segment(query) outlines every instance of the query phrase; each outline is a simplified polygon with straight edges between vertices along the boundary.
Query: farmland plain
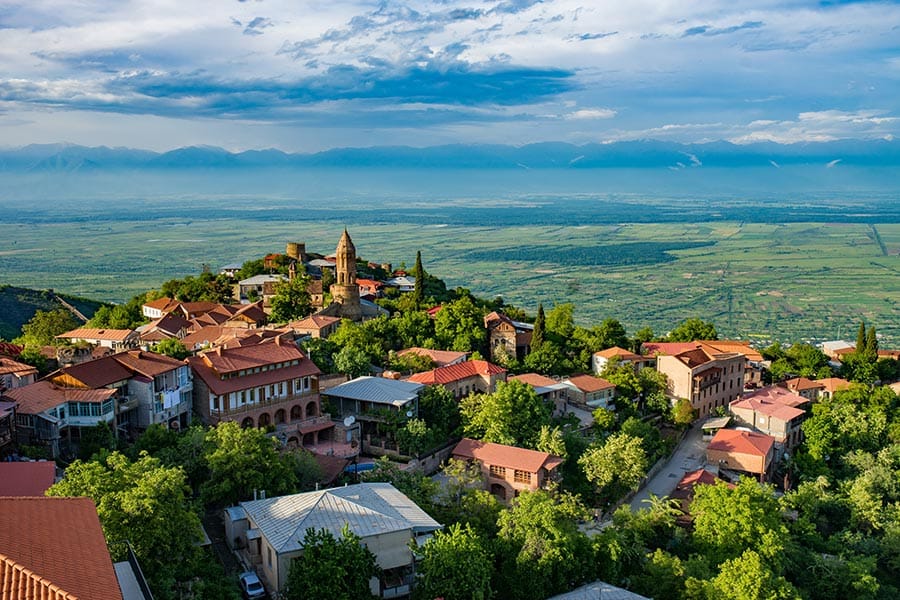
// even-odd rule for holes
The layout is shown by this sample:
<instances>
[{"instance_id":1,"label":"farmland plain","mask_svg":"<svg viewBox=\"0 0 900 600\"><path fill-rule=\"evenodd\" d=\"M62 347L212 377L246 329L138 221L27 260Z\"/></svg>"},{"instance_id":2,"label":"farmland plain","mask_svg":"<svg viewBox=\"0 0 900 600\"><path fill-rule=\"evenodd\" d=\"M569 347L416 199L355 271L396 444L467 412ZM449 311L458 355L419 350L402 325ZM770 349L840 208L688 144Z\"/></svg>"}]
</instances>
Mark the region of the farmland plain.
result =
<instances>
[{"instance_id":1,"label":"farmland plain","mask_svg":"<svg viewBox=\"0 0 900 600\"><path fill-rule=\"evenodd\" d=\"M199 174L168 175L166 179L143 176L103 176L10 182L0 200L8 215L6 235L0 241L0 283L54 289L91 298L121 301L170 279L198 273L204 264L214 268L283 250L287 241L305 242L310 252L332 253L341 229L348 226L361 256L374 261L411 264L420 249L427 269L453 286L462 286L486 297L498 296L533 313L538 303L574 302L577 321L588 326L610 316L620 319L631 332L647 324L660 334L689 315L713 321L723 335L748 339L790 341L854 336L860 319L876 325L885 345L900 346L900 208L893 193L884 189L789 193L763 189L751 195L735 187L724 192L688 192L642 181L631 184L629 173L619 173L615 186L583 174L429 173L321 173L272 177Z\"/></svg>"}]
</instances>

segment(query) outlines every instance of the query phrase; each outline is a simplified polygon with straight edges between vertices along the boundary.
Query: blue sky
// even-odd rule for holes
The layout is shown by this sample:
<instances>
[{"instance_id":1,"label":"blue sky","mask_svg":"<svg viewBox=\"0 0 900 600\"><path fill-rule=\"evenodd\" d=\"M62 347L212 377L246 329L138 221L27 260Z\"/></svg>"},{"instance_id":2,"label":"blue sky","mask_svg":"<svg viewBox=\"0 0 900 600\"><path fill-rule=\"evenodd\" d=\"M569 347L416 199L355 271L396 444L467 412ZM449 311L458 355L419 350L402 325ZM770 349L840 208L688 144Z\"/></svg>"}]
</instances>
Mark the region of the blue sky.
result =
<instances>
[{"instance_id":1,"label":"blue sky","mask_svg":"<svg viewBox=\"0 0 900 600\"><path fill-rule=\"evenodd\" d=\"M66 141L86 145L126 146L162 150L193 144L217 145L232 150L274 147L289 151L313 151L334 147L408 144L418 146L451 143L603 142L651 138L685 142L718 140L795 142L855 138L891 138L900 132L900 3L854 1L630 0L626 2L551 0L318 1L296 0L0 0L0 146Z\"/></svg>"}]
</instances>

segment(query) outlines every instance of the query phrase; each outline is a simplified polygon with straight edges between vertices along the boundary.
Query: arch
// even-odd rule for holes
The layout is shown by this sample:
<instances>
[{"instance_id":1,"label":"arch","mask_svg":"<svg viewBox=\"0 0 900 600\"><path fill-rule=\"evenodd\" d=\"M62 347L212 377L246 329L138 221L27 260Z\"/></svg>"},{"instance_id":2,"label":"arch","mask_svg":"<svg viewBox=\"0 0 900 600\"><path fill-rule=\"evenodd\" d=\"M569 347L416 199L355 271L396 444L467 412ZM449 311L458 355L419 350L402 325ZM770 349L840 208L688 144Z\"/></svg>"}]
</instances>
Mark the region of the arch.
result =
<instances>
[{"instance_id":1,"label":"arch","mask_svg":"<svg viewBox=\"0 0 900 600\"><path fill-rule=\"evenodd\" d=\"M248 416L243 419L241 423L241 427L244 428L250 428L254 427L254 420L253 418Z\"/></svg>"},{"instance_id":2,"label":"arch","mask_svg":"<svg viewBox=\"0 0 900 600\"><path fill-rule=\"evenodd\" d=\"M315 437L313 432L311 432L303 435L303 445L306 446L310 446L315 444Z\"/></svg>"},{"instance_id":3,"label":"arch","mask_svg":"<svg viewBox=\"0 0 900 600\"><path fill-rule=\"evenodd\" d=\"M285 414L286 414L284 409L278 409L274 414L274 420L275 424L281 424L285 422Z\"/></svg>"},{"instance_id":4,"label":"arch","mask_svg":"<svg viewBox=\"0 0 900 600\"><path fill-rule=\"evenodd\" d=\"M292 436L288 438L287 443L287 447L291 449L296 449L299 445L299 440L296 436Z\"/></svg>"},{"instance_id":5,"label":"arch","mask_svg":"<svg viewBox=\"0 0 900 600\"><path fill-rule=\"evenodd\" d=\"M268 412L264 412L259 415L258 422L258 427L267 427L271 422L271 417Z\"/></svg>"},{"instance_id":6,"label":"arch","mask_svg":"<svg viewBox=\"0 0 900 600\"><path fill-rule=\"evenodd\" d=\"M316 401L310 401L306 406L306 417L308 418L318 416L318 406Z\"/></svg>"},{"instance_id":7,"label":"arch","mask_svg":"<svg viewBox=\"0 0 900 600\"><path fill-rule=\"evenodd\" d=\"M291 421L302 420L302 407L299 405L295 405L291 407L290 413L290 417Z\"/></svg>"},{"instance_id":8,"label":"arch","mask_svg":"<svg viewBox=\"0 0 900 600\"><path fill-rule=\"evenodd\" d=\"M504 501L506 500L506 487L501 484L497 483L493 483L490 487L490 493L498 498L499 500Z\"/></svg>"}]
</instances>

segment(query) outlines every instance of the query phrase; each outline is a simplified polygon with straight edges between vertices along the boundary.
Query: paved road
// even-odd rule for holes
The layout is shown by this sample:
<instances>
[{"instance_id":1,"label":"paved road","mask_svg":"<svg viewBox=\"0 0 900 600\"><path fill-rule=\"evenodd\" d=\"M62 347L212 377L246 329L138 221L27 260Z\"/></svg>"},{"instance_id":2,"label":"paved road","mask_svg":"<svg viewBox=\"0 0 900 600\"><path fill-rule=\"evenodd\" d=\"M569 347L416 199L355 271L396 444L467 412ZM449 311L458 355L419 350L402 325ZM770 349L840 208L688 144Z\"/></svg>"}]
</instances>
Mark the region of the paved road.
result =
<instances>
[{"instance_id":1,"label":"paved road","mask_svg":"<svg viewBox=\"0 0 900 600\"><path fill-rule=\"evenodd\" d=\"M649 499L651 493L657 496L666 496L672 493L678 483L685 473L701 468L706 464L706 450L707 442L702 441L702 431L699 423L695 423L686 434L668 461L658 473L635 495L630 504L633 512L646 506L644 500Z\"/></svg>"}]
</instances>

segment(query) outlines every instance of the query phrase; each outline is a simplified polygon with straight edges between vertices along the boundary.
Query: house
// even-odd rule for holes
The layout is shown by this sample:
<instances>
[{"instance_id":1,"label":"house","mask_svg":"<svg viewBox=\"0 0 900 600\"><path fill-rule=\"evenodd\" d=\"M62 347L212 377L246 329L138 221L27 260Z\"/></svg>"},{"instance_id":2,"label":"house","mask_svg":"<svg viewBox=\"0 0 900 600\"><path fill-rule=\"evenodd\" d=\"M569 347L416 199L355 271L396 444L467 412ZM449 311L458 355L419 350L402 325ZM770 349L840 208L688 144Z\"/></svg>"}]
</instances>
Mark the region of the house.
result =
<instances>
[{"instance_id":1,"label":"house","mask_svg":"<svg viewBox=\"0 0 900 600\"><path fill-rule=\"evenodd\" d=\"M285 333L252 345L229 348L218 347L187 359L194 374L194 410L205 422L213 425L223 421L235 421L246 427L266 427L272 424L288 444L314 445L329 434L334 425L329 417L321 414L318 379L321 372Z\"/></svg>"},{"instance_id":2,"label":"house","mask_svg":"<svg viewBox=\"0 0 900 600\"><path fill-rule=\"evenodd\" d=\"M413 347L397 351L397 356L405 356L411 354L425 357L431 360L435 367L443 367L458 364L466 361L469 353L451 351L437 350L417 347Z\"/></svg>"},{"instance_id":3,"label":"house","mask_svg":"<svg viewBox=\"0 0 900 600\"><path fill-rule=\"evenodd\" d=\"M0 497L44 496L46 491L56 482L56 462L43 460L41 461L6 462L0 462Z\"/></svg>"},{"instance_id":4,"label":"house","mask_svg":"<svg viewBox=\"0 0 900 600\"><path fill-rule=\"evenodd\" d=\"M560 382L567 387L567 400L572 403L593 408L601 407L614 410L615 385L604 379L590 375L574 375Z\"/></svg>"},{"instance_id":5,"label":"house","mask_svg":"<svg viewBox=\"0 0 900 600\"><path fill-rule=\"evenodd\" d=\"M10 358L0 357L0 392L11 389L34 383L39 371L36 368L30 365L16 361Z\"/></svg>"},{"instance_id":6,"label":"house","mask_svg":"<svg viewBox=\"0 0 900 600\"><path fill-rule=\"evenodd\" d=\"M451 457L469 462L473 461L478 463L484 476L486 489L503 501L508 502L518 495L522 490L532 491L545 487L548 482L559 480L559 468L565 459L547 453L505 445L464 438L453 448Z\"/></svg>"},{"instance_id":7,"label":"house","mask_svg":"<svg viewBox=\"0 0 900 600\"><path fill-rule=\"evenodd\" d=\"M773 386L767 386L732 402L729 407L737 425L748 427L774 438L778 459L785 451L794 449L803 440L802 424L807 416L807 411L803 409L809 404L809 400L784 388Z\"/></svg>"},{"instance_id":8,"label":"house","mask_svg":"<svg viewBox=\"0 0 900 600\"><path fill-rule=\"evenodd\" d=\"M502 313L494 311L484 316L484 325L488 332L489 346L492 357L500 356L514 358L522 361L529 351L534 327L532 324L515 321Z\"/></svg>"},{"instance_id":9,"label":"house","mask_svg":"<svg viewBox=\"0 0 900 600\"><path fill-rule=\"evenodd\" d=\"M152 424L161 424L174 429L184 428L190 425L191 417L193 381L188 366L182 361L157 353L139 350L131 350L64 368L50 375L49 379L57 386L78 389L98 389L107 388L115 390L116 420L119 430L144 430Z\"/></svg>"},{"instance_id":10,"label":"house","mask_svg":"<svg viewBox=\"0 0 900 600\"><path fill-rule=\"evenodd\" d=\"M415 288L415 278L407 275L400 275L389 279L384 282L384 286L398 289L401 292L412 292Z\"/></svg>"},{"instance_id":11,"label":"house","mask_svg":"<svg viewBox=\"0 0 900 600\"><path fill-rule=\"evenodd\" d=\"M649 598L638 594L599 580L594 582L581 586L573 590L548 598L547 600L652 600Z\"/></svg>"},{"instance_id":12,"label":"house","mask_svg":"<svg viewBox=\"0 0 900 600\"><path fill-rule=\"evenodd\" d=\"M232 279L236 278L236 277L243 267L243 265L239 263L230 263L220 268L219 273L220 275L224 275Z\"/></svg>"},{"instance_id":13,"label":"house","mask_svg":"<svg viewBox=\"0 0 900 600\"><path fill-rule=\"evenodd\" d=\"M378 425L385 420L386 411L400 419L416 417L418 413L418 403L419 395L425 386L420 383L377 377L363 376L331 388L322 393L335 412L334 417L345 420L352 417L348 424L357 419L360 423L359 435L365 439L372 435L377 435Z\"/></svg>"},{"instance_id":14,"label":"house","mask_svg":"<svg viewBox=\"0 0 900 600\"><path fill-rule=\"evenodd\" d=\"M720 429L709 443L707 450L707 464L718 468L721 476L723 470L752 475L758 478L762 482L767 481L771 475L775 454L775 439L769 435L735 429Z\"/></svg>"},{"instance_id":15,"label":"house","mask_svg":"<svg viewBox=\"0 0 900 600\"><path fill-rule=\"evenodd\" d=\"M690 506L693 500L695 493L697 487L703 485L715 485L720 482L734 488L734 484L728 484L723 480L718 478L713 472L702 468L691 472L686 473L676 485L675 489L670 495L671 499L678 501L679 507L683 514L677 518L677 523L682 526L688 526L693 520L690 514Z\"/></svg>"},{"instance_id":16,"label":"house","mask_svg":"<svg viewBox=\"0 0 900 600\"><path fill-rule=\"evenodd\" d=\"M566 384L536 373L527 373L508 378L509 381L516 380L525 383L533 388L536 394L544 400L549 405L554 407L554 415L564 415L566 412L566 406L569 388Z\"/></svg>"},{"instance_id":17,"label":"house","mask_svg":"<svg viewBox=\"0 0 900 600\"><path fill-rule=\"evenodd\" d=\"M141 348L148 350L153 346L163 340L172 338L180 340L184 338L192 328L192 323L175 312L166 314L159 318L147 324L138 327L136 331L140 334Z\"/></svg>"},{"instance_id":18,"label":"house","mask_svg":"<svg viewBox=\"0 0 900 600\"><path fill-rule=\"evenodd\" d=\"M847 353L851 353L855 351L855 345L842 340L835 340L831 341L821 342L820 347L823 353L831 360L840 363L842 359Z\"/></svg>"},{"instance_id":19,"label":"house","mask_svg":"<svg viewBox=\"0 0 900 600\"><path fill-rule=\"evenodd\" d=\"M732 401L740 398L744 387L746 357L738 352L720 352L702 343L699 347L687 345L688 349L680 350L675 354L657 354L657 370L667 376L667 394L671 399L684 398L689 400L701 419L706 417L717 408L726 406Z\"/></svg>"},{"instance_id":20,"label":"house","mask_svg":"<svg viewBox=\"0 0 900 600\"><path fill-rule=\"evenodd\" d=\"M306 336L325 339L335 332L341 324L341 318L315 314L299 320L293 321L284 326L286 329L290 329L298 336L302 337Z\"/></svg>"},{"instance_id":21,"label":"house","mask_svg":"<svg viewBox=\"0 0 900 600\"><path fill-rule=\"evenodd\" d=\"M239 281L236 285L235 294L241 304L246 304L255 302L262 298L264 307L269 306L272 297L274 297L276 285L288 279L280 274L261 274Z\"/></svg>"},{"instance_id":22,"label":"house","mask_svg":"<svg viewBox=\"0 0 900 600\"><path fill-rule=\"evenodd\" d=\"M385 284L376 280L364 278L357 278L356 282L359 288L359 292L361 296L370 296L374 298L379 298L383 296L383 290Z\"/></svg>"},{"instance_id":23,"label":"house","mask_svg":"<svg viewBox=\"0 0 900 600\"><path fill-rule=\"evenodd\" d=\"M494 393L498 382L506 380L507 369L483 360L472 360L453 364L409 376L408 381L430 386L441 385L450 391L458 399L467 396L471 393Z\"/></svg>"},{"instance_id":24,"label":"house","mask_svg":"<svg viewBox=\"0 0 900 600\"><path fill-rule=\"evenodd\" d=\"M610 360L617 360L619 364L628 364L632 366L636 372L645 367L654 367L656 362L654 357L642 356L616 346L594 353L591 360L592 372L597 375L600 375Z\"/></svg>"},{"instance_id":25,"label":"house","mask_svg":"<svg viewBox=\"0 0 900 600\"><path fill-rule=\"evenodd\" d=\"M128 329L105 329L79 328L56 336L56 339L64 340L71 343L84 342L97 346L111 349L117 352L138 347L140 340L140 336L138 332Z\"/></svg>"},{"instance_id":26,"label":"house","mask_svg":"<svg viewBox=\"0 0 900 600\"><path fill-rule=\"evenodd\" d=\"M414 557L411 547L413 542L420 547L441 526L406 496L388 483L362 483L337 488L245 502L225 510L226 538L231 545L233 539L243 558L257 570L269 591L277 594L284 589L292 560L302 555L304 539L307 529L326 530L338 539L345 525L374 555L383 573L369 582L372 593L382 598L407 597L414 582Z\"/></svg>"},{"instance_id":27,"label":"house","mask_svg":"<svg viewBox=\"0 0 900 600\"><path fill-rule=\"evenodd\" d=\"M0 585L3 600L124 600L93 500L86 497L0 497Z\"/></svg>"},{"instance_id":28,"label":"house","mask_svg":"<svg viewBox=\"0 0 900 600\"><path fill-rule=\"evenodd\" d=\"M142 306L142 315L149 319L158 319L174 310L180 303L174 299L166 297L162 297L155 300L146 302Z\"/></svg>"},{"instance_id":29,"label":"house","mask_svg":"<svg viewBox=\"0 0 900 600\"><path fill-rule=\"evenodd\" d=\"M71 444L80 440L82 428L95 426L101 423L108 423L115 431L116 423L115 389L80 389L61 387L48 380L42 380L28 386L7 391L1 396L0 400L15 403L16 433L18 444L46 446L53 458L59 457L61 453L68 454L71 450Z\"/></svg>"},{"instance_id":30,"label":"house","mask_svg":"<svg viewBox=\"0 0 900 600\"><path fill-rule=\"evenodd\" d=\"M691 342L648 342L641 345L642 352L649 356L669 355L673 356L694 349L704 349L709 355L740 354L746 359L744 365L744 379L743 386L748 389L754 389L762 385L763 374L771 366L771 362L764 359L759 351L755 349L746 341L722 340L700 340Z\"/></svg>"},{"instance_id":31,"label":"house","mask_svg":"<svg viewBox=\"0 0 900 600\"><path fill-rule=\"evenodd\" d=\"M851 383L845 379L834 377L818 379L814 382L822 386L819 390L819 399L829 399L833 397L835 392L850 388Z\"/></svg>"},{"instance_id":32,"label":"house","mask_svg":"<svg viewBox=\"0 0 900 600\"><path fill-rule=\"evenodd\" d=\"M777 384L813 402L817 401L820 395L825 389L825 385L816 381L811 380L805 377L797 377Z\"/></svg>"}]
</instances>

